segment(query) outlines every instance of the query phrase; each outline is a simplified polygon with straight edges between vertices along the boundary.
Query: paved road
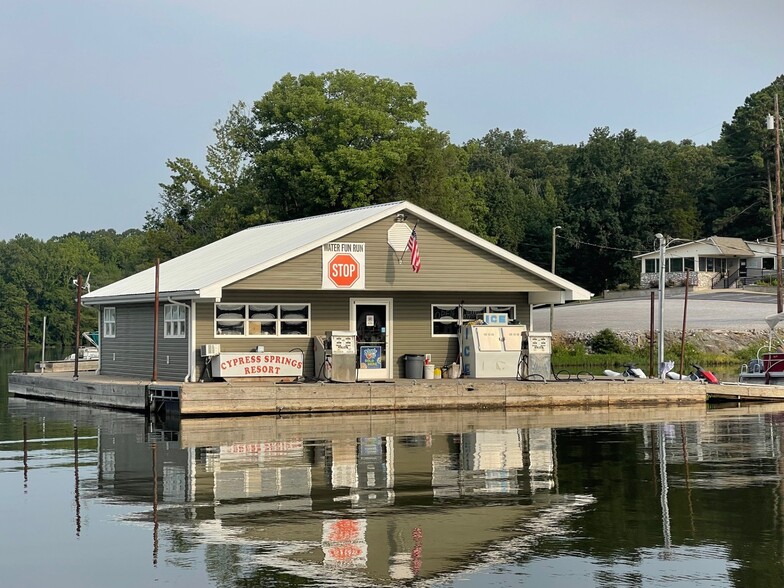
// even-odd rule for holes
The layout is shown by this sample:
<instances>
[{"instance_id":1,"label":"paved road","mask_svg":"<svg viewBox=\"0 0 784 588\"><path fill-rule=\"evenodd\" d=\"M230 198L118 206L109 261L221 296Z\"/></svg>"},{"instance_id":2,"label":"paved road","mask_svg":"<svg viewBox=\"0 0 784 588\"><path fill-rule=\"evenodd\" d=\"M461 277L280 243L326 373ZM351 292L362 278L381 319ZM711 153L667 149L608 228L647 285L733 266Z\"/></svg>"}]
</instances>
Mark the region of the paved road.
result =
<instances>
[{"instance_id":1,"label":"paved road","mask_svg":"<svg viewBox=\"0 0 784 588\"><path fill-rule=\"evenodd\" d=\"M763 318L777 311L775 295L735 291L716 291L689 294L687 312L687 329L757 330L767 334L767 326ZM644 331L650 328L651 305L650 298L638 299L600 300L585 303L556 306L554 313L554 331L592 332L607 328L619 331ZM665 298L664 311L665 329L681 330L683 322L684 298L682 294L680 297ZM549 330L549 307L534 309L533 329ZM658 325L658 300L654 302L655 324Z\"/></svg>"}]
</instances>

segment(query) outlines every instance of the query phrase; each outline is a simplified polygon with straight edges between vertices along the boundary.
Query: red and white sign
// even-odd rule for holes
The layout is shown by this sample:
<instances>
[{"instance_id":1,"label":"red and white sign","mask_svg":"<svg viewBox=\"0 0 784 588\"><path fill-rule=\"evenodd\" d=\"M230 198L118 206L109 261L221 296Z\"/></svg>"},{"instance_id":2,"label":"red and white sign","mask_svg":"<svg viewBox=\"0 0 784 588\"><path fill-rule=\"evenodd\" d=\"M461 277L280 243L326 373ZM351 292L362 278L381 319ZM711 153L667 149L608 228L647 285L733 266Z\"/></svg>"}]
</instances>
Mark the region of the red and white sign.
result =
<instances>
[{"instance_id":1,"label":"red and white sign","mask_svg":"<svg viewBox=\"0 0 784 588\"><path fill-rule=\"evenodd\" d=\"M368 547L366 541L367 523L366 519L332 519L322 522L322 547L324 554L324 565L339 568L367 568Z\"/></svg>"},{"instance_id":2,"label":"red and white sign","mask_svg":"<svg viewBox=\"0 0 784 588\"><path fill-rule=\"evenodd\" d=\"M256 377L260 376L279 377L302 376L304 357L302 352L259 352L223 352L213 358L211 364L213 377Z\"/></svg>"},{"instance_id":3,"label":"red and white sign","mask_svg":"<svg viewBox=\"0 0 784 588\"><path fill-rule=\"evenodd\" d=\"M322 280L322 289L349 289L356 290L365 288L365 243L329 243L322 246L322 263L323 267Z\"/></svg>"}]
</instances>

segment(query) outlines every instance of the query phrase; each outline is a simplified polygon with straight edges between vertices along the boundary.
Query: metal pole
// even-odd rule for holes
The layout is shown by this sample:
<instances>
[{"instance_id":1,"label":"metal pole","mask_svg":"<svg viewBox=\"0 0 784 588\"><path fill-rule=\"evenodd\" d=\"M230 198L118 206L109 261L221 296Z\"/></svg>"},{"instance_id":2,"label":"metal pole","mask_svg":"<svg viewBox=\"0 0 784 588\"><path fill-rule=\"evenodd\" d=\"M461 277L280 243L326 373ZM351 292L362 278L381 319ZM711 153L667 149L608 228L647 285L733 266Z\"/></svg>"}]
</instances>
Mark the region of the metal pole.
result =
<instances>
[{"instance_id":1,"label":"metal pole","mask_svg":"<svg viewBox=\"0 0 784 588\"><path fill-rule=\"evenodd\" d=\"M784 299L782 296L782 221L781 198L781 170L780 135L780 118L777 92L774 96L775 122L775 154L776 208L775 214L776 226L777 297L777 313L784 311Z\"/></svg>"},{"instance_id":2,"label":"metal pole","mask_svg":"<svg viewBox=\"0 0 784 588\"><path fill-rule=\"evenodd\" d=\"M648 374L652 376L654 372L654 334L655 328L654 324L655 308L655 292L650 292L650 320L649 343L649 369Z\"/></svg>"},{"instance_id":3,"label":"metal pole","mask_svg":"<svg viewBox=\"0 0 784 588\"><path fill-rule=\"evenodd\" d=\"M27 373L28 354L29 338L29 303L26 303L25 308L25 316L24 339L24 350L23 369L23 373Z\"/></svg>"},{"instance_id":4,"label":"metal pole","mask_svg":"<svg viewBox=\"0 0 784 588\"><path fill-rule=\"evenodd\" d=\"M41 362L41 372L43 373L45 370L45 359L46 337L46 324L47 318L45 315L43 318L42 339Z\"/></svg>"},{"instance_id":5,"label":"metal pole","mask_svg":"<svg viewBox=\"0 0 784 588\"><path fill-rule=\"evenodd\" d=\"M685 340L687 313L689 282L690 271L687 267L686 272L686 280L684 298L683 320L681 340L680 363L680 369L679 373L682 378L684 371Z\"/></svg>"},{"instance_id":6,"label":"metal pole","mask_svg":"<svg viewBox=\"0 0 784 588\"><path fill-rule=\"evenodd\" d=\"M158 336L159 314L159 285L160 263L159 259L156 259L155 272L155 285L154 308L154 322L153 345L153 355L152 378L153 383L157 381L158 373L157 365L158 349Z\"/></svg>"},{"instance_id":7,"label":"metal pole","mask_svg":"<svg viewBox=\"0 0 784 588\"><path fill-rule=\"evenodd\" d=\"M664 301L665 279L665 253L666 245L665 238L660 232L656 236L659 240L659 318L658 362L658 376L662 377L664 358Z\"/></svg>"},{"instance_id":8,"label":"metal pole","mask_svg":"<svg viewBox=\"0 0 784 588\"><path fill-rule=\"evenodd\" d=\"M551 252L552 256L551 261L551 273L555 274L556 254L556 230L563 228L560 226L555 226L552 230L552 243ZM554 327L554 304L550 303L550 318L549 329L552 334Z\"/></svg>"},{"instance_id":9,"label":"metal pole","mask_svg":"<svg viewBox=\"0 0 784 588\"><path fill-rule=\"evenodd\" d=\"M74 375L73 374L74 379L78 379L79 375L79 350L80 330L81 308L82 277L80 273L77 278L76 316L75 327Z\"/></svg>"}]
</instances>

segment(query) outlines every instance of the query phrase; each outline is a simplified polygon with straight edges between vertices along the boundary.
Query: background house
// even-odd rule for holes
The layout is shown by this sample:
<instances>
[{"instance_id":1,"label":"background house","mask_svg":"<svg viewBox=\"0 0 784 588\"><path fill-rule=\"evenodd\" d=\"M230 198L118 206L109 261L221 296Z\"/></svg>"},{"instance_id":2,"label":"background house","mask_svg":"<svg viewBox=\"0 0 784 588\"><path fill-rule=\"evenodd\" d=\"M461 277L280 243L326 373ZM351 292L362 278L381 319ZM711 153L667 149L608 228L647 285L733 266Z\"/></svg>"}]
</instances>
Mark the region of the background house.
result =
<instances>
[{"instance_id":1,"label":"background house","mask_svg":"<svg viewBox=\"0 0 784 588\"><path fill-rule=\"evenodd\" d=\"M686 277L686 270L690 270L690 285L702 289L735 287L755 282L765 277L775 274L776 249L775 243L766 241L748 241L738 238L712 236L702 239L674 245L667 247L665 253L665 280L667 285L680 286L684 284ZM659 277L660 253L658 249L651 252L635 256L640 262L640 288L658 287Z\"/></svg>"}]
</instances>

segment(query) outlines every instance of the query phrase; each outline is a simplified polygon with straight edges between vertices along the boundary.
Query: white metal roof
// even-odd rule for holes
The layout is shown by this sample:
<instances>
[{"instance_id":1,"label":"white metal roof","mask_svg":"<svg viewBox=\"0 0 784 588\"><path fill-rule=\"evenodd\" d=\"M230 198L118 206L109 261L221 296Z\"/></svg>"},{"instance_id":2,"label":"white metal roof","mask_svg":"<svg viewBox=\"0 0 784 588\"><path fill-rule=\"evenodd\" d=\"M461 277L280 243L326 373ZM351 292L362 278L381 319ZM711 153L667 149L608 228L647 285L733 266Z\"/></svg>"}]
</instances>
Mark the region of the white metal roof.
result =
<instances>
[{"instance_id":1,"label":"white metal roof","mask_svg":"<svg viewBox=\"0 0 784 588\"><path fill-rule=\"evenodd\" d=\"M764 244L747 241L739 238L713 236L702 239L674 244L667 246L665 254L669 257L680 255L696 255L724 257L753 257L766 252L766 248ZM650 252L633 256L636 259L647 259L656 258L660 254L658 248Z\"/></svg>"},{"instance_id":2,"label":"white metal roof","mask_svg":"<svg viewBox=\"0 0 784 588\"><path fill-rule=\"evenodd\" d=\"M249 228L165 262L161 264L159 290L161 297L220 299L222 287L274 266L389 216L404 211L433 224L480 247L541 278L567 293L566 300L588 300L592 296L590 292L535 265L415 205L403 201L346 210L328 214ZM82 297L84 304L96 304L150 300L155 290L155 267L143 271L96 290Z\"/></svg>"}]
</instances>

